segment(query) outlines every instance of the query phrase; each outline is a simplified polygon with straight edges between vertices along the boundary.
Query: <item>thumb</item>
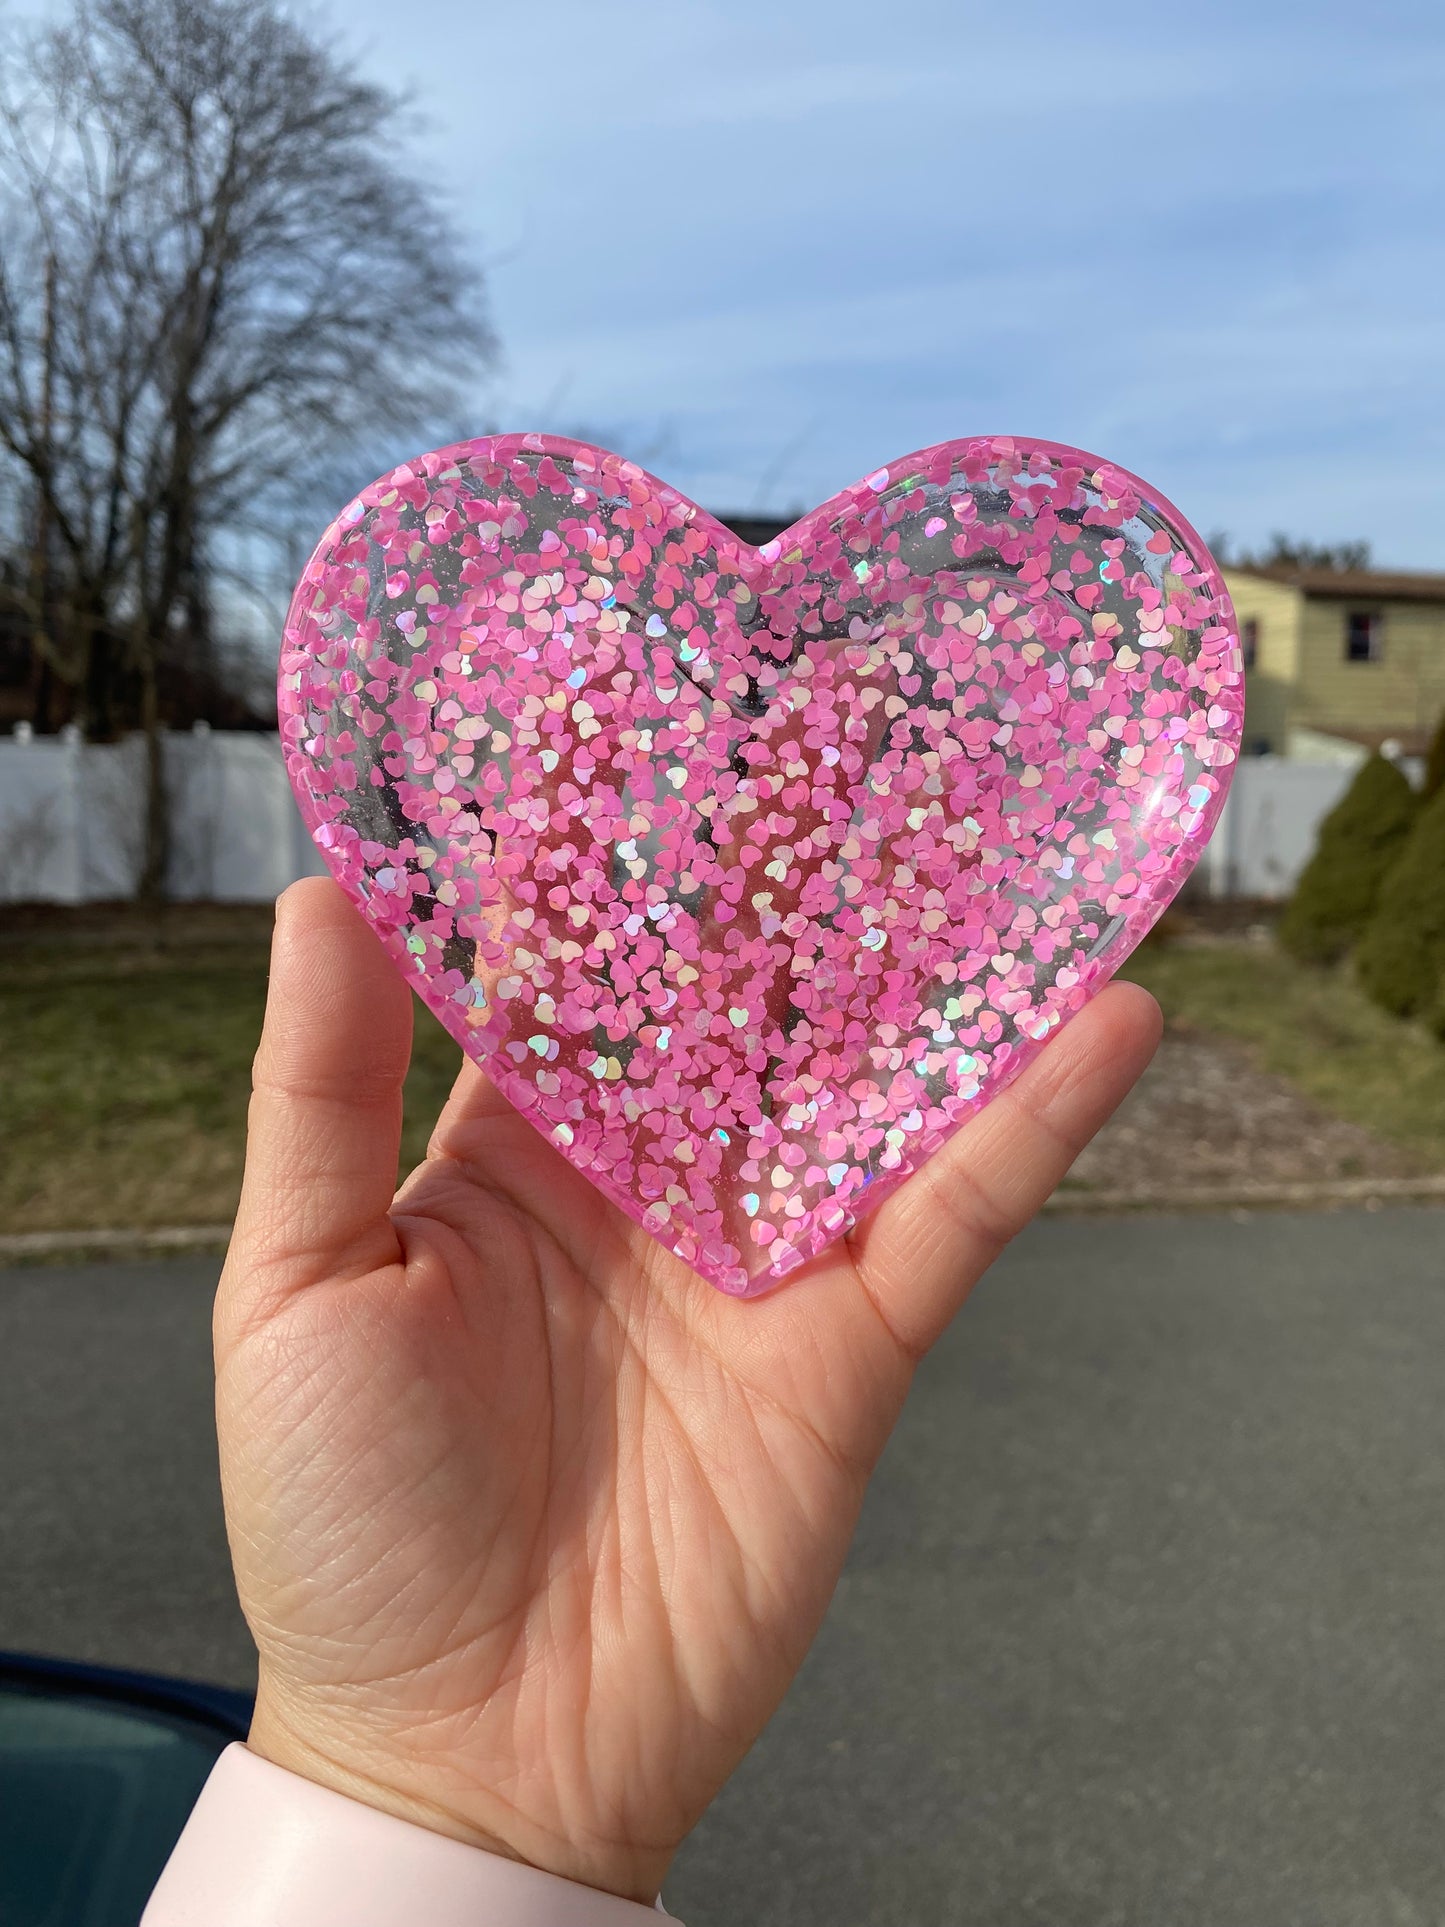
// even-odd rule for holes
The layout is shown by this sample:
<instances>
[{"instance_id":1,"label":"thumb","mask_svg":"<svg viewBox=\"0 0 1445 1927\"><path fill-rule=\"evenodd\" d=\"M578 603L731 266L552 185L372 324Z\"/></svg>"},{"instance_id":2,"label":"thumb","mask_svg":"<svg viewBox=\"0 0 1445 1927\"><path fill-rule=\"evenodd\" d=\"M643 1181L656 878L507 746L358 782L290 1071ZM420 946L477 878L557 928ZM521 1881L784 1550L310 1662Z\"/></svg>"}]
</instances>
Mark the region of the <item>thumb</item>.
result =
<instances>
[{"instance_id":1,"label":"thumb","mask_svg":"<svg viewBox=\"0 0 1445 1927\"><path fill-rule=\"evenodd\" d=\"M217 1306L217 1333L263 1320L286 1299L323 1276L360 1273L397 1260L400 1248L387 1213L395 1191L402 1119L402 1088L411 1052L411 993L375 937L333 881L309 878L286 891L278 902L265 1026L254 1066L245 1179Z\"/></svg>"}]
</instances>

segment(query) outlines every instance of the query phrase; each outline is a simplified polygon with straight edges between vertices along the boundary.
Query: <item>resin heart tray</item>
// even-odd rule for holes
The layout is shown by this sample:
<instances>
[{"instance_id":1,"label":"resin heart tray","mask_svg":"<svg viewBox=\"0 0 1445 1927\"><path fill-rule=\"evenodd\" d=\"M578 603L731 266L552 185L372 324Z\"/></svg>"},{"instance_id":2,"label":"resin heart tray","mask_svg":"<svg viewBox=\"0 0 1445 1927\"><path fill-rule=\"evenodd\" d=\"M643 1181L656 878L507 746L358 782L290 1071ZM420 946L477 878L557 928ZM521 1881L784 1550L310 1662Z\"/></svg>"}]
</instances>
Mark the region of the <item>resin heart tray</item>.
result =
<instances>
[{"instance_id":1,"label":"resin heart tray","mask_svg":"<svg viewBox=\"0 0 1445 1927\"><path fill-rule=\"evenodd\" d=\"M558 437L509 436L476 440L405 465L372 486L329 529L304 573L288 617L280 679L282 741L301 808L328 864L430 1007L515 1106L610 1199L716 1285L734 1294L762 1290L844 1233L998 1090L1119 965L1177 891L1211 833L1238 750L1244 686L1232 611L1215 563L1178 513L1129 473L1067 447L998 438L944 443L877 471L757 550L629 461Z\"/></svg>"}]
</instances>

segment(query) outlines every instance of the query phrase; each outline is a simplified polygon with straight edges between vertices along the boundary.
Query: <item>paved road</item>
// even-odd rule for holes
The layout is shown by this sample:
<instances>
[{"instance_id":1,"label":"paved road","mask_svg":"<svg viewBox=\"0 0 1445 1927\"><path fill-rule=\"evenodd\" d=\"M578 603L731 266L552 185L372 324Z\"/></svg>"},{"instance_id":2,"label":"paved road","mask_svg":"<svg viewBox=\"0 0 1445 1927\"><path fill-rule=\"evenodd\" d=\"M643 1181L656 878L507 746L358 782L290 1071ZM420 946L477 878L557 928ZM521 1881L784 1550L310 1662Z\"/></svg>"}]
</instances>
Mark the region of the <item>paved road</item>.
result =
<instances>
[{"instance_id":1,"label":"paved road","mask_svg":"<svg viewBox=\"0 0 1445 1927\"><path fill-rule=\"evenodd\" d=\"M857 1546L821 1638L785 1707L678 1861L668 1900L693 1927L943 1927L1235 1927L1413 1927L1445 1918L1445 1212L1401 1210L1325 1216L1039 1224L998 1266L925 1370L870 1496ZM247 1681L250 1650L230 1592L210 1433L206 1327L212 1263L0 1273L0 1642Z\"/></svg>"}]
</instances>

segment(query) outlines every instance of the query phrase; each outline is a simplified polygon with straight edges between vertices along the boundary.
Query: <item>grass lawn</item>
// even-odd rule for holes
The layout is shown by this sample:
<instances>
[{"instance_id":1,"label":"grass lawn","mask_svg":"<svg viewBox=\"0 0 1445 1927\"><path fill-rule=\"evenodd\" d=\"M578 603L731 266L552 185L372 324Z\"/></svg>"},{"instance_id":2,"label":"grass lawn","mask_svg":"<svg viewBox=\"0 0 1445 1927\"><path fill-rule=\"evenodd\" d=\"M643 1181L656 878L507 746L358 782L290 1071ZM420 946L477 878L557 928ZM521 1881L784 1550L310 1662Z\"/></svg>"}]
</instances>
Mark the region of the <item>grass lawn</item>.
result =
<instances>
[{"instance_id":1,"label":"grass lawn","mask_svg":"<svg viewBox=\"0 0 1445 1927\"><path fill-rule=\"evenodd\" d=\"M0 1232L222 1223L230 1219L239 1186L249 1073L265 995L266 950L255 942L161 948L96 940L85 947L13 945L0 950ZM1262 1068L1287 1076L1323 1107L1416 1151L1445 1170L1445 1047L1377 1012L1343 977L1304 971L1263 944L1188 946L1153 943L1131 960L1126 972L1158 995L1170 1023L1240 1039ZM419 1156L459 1061L456 1047L419 1006L404 1152L407 1166Z\"/></svg>"},{"instance_id":2,"label":"grass lawn","mask_svg":"<svg viewBox=\"0 0 1445 1927\"><path fill-rule=\"evenodd\" d=\"M224 1223L232 1216L239 1189L251 1065L267 989L265 948L235 945L213 949L119 950L114 954L63 954L43 964L33 953L0 953L0 1232ZM408 1166L419 1158L459 1063L459 1051L431 1017L417 1005L416 1043L408 1086L404 1155Z\"/></svg>"},{"instance_id":3,"label":"grass lawn","mask_svg":"<svg viewBox=\"0 0 1445 1927\"><path fill-rule=\"evenodd\" d=\"M1160 1003L1170 1027L1232 1038L1245 1045L1258 1068L1286 1078L1319 1106L1419 1155L1430 1168L1445 1172L1445 1047L1422 1029L1396 1020L1374 1006L1343 971L1320 971L1296 963L1269 943L1219 943L1196 947L1154 939L1137 951L1120 974L1147 987Z\"/></svg>"}]
</instances>

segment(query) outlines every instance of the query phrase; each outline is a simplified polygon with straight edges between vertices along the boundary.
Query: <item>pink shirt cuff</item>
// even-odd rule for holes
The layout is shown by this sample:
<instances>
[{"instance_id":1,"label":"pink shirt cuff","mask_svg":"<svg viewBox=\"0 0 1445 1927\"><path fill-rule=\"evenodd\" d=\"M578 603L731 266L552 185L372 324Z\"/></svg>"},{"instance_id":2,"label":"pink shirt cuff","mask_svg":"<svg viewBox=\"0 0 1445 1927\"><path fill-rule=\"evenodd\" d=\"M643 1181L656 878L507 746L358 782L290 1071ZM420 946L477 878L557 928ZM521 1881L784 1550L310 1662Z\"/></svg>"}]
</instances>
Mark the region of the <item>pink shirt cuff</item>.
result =
<instances>
[{"instance_id":1,"label":"pink shirt cuff","mask_svg":"<svg viewBox=\"0 0 1445 1927\"><path fill-rule=\"evenodd\" d=\"M418 1927L626 1927L657 1921L662 1902L654 1910L461 1843L367 1806L291 1773L234 1743L218 1759L144 1914L141 1927Z\"/></svg>"}]
</instances>

